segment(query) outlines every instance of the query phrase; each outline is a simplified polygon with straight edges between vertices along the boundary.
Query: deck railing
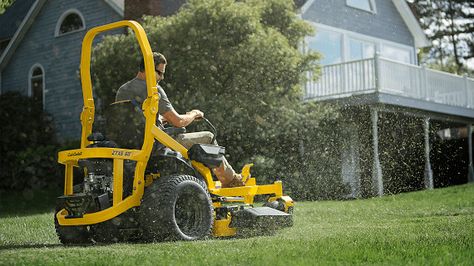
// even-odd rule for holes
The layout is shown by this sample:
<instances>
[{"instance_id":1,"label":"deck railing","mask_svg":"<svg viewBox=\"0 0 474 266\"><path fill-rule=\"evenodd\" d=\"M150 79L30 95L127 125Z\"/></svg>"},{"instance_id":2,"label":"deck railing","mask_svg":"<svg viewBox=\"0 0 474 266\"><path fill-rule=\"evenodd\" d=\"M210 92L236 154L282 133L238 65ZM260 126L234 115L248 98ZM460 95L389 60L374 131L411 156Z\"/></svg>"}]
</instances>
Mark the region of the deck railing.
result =
<instances>
[{"instance_id":1,"label":"deck railing","mask_svg":"<svg viewBox=\"0 0 474 266\"><path fill-rule=\"evenodd\" d=\"M308 81L305 87L305 99L308 100L312 99L321 100L346 97L353 95L376 92L376 91L410 98L460 107L470 108L474 108L474 80L469 78L455 75L418 66L398 62L383 58L377 55L373 58L360 60L337 64L323 66L320 77L316 82L312 81L312 74L308 73Z\"/></svg>"}]
</instances>

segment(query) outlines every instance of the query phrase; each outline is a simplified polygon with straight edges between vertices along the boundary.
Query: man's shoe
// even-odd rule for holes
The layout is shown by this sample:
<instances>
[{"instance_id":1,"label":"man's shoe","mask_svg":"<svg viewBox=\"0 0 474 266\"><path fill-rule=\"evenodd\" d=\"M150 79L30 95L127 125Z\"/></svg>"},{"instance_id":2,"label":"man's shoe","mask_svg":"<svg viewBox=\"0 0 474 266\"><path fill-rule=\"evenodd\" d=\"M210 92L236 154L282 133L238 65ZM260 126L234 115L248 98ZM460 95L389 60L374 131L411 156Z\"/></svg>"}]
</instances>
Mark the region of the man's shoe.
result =
<instances>
[{"instance_id":1,"label":"man's shoe","mask_svg":"<svg viewBox=\"0 0 474 266\"><path fill-rule=\"evenodd\" d=\"M226 184L222 184L222 188L227 188L238 187L245 186L245 184L242 180L242 176L239 174L235 174L233 178L230 182Z\"/></svg>"}]
</instances>

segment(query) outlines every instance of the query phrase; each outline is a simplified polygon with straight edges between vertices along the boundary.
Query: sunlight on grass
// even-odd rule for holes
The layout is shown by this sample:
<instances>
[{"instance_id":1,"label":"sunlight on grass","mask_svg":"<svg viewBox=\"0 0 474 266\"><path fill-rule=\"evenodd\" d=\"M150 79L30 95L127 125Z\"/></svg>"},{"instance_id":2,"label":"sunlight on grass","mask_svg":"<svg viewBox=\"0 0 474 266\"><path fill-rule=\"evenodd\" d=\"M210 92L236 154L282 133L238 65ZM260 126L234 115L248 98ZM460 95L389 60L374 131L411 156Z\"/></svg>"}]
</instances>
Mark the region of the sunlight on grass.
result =
<instances>
[{"instance_id":1,"label":"sunlight on grass","mask_svg":"<svg viewBox=\"0 0 474 266\"><path fill-rule=\"evenodd\" d=\"M365 200L310 202L298 202L295 211L295 223L293 227L279 231L275 235L245 238L211 239L205 241L183 242L124 244L117 244L105 246L65 247L59 244L54 231L52 212L19 217L13 215L0 218L0 264L18 263L23 264L126 264L155 265L159 264L198 265L252 265L267 264L286 265L343 264L443 264L472 265L474 258L474 184Z\"/></svg>"}]
</instances>

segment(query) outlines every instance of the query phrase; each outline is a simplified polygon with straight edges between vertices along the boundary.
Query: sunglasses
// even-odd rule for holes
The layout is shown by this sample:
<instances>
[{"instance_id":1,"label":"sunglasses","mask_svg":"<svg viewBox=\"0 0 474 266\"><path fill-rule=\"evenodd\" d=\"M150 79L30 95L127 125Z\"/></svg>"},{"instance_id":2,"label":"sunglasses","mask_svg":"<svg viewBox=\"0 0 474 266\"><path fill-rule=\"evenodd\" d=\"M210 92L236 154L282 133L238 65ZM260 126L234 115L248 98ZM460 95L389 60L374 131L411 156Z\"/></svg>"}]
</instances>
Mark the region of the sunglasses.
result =
<instances>
[{"instance_id":1,"label":"sunglasses","mask_svg":"<svg viewBox=\"0 0 474 266\"><path fill-rule=\"evenodd\" d=\"M155 71L159 76L163 76L164 74L165 73L157 69L155 69Z\"/></svg>"}]
</instances>

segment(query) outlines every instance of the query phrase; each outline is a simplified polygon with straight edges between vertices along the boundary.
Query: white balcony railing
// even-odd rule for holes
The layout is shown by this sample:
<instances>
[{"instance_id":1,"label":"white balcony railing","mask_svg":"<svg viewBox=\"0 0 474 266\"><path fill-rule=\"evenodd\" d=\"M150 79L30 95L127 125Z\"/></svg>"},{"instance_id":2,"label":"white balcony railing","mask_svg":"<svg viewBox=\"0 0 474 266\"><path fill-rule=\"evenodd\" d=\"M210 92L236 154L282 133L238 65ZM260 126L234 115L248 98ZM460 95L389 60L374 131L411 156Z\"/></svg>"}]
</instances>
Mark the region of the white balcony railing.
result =
<instances>
[{"instance_id":1,"label":"white balcony railing","mask_svg":"<svg viewBox=\"0 0 474 266\"><path fill-rule=\"evenodd\" d=\"M383 58L376 55L375 58L366 59L324 66L322 68L321 75L316 82L311 81L311 73L308 74L308 81L305 87L305 99L308 100L312 99L319 100L348 97L352 95L379 92L407 97L415 99L454 106L474 109L474 80L466 77L459 76L414 65L406 64Z\"/></svg>"}]
</instances>

